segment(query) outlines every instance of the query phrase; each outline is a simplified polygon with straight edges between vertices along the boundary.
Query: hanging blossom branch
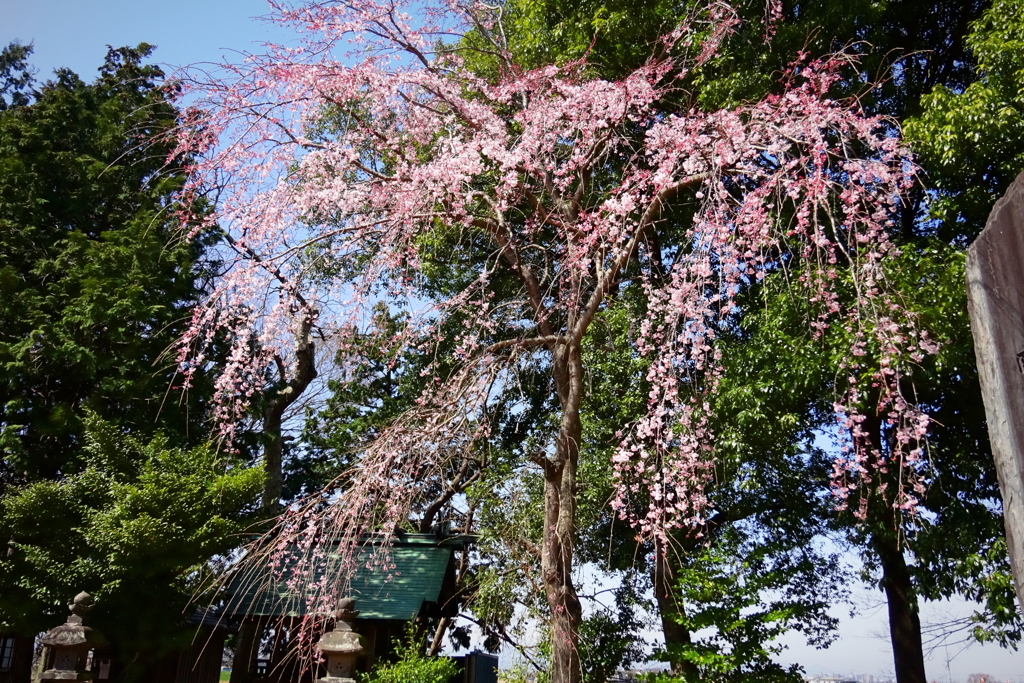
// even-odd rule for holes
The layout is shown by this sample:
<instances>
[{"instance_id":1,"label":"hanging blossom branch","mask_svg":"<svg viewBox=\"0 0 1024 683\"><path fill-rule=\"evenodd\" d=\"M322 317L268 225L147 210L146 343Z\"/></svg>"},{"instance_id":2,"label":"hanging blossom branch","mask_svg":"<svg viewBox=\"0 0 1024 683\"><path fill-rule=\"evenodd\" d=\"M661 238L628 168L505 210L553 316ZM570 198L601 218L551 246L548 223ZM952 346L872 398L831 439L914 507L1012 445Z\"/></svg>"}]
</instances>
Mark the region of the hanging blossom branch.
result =
<instances>
[{"instance_id":1,"label":"hanging blossom branch","mask_svg":"<svg viewBox=\"0 0 1024 683\"><path fill-rule=\"evenodd\" d=\"M331 490L286 512L255 556L311 577L301 561L280 559L295 546L320 559L328 536L351 549L335 566L350 571L363 533L391 531L409 517L425 482L488 436L487 407L497 385L544 357L564 419L548 448L535 457L549 483L575 476L582 390L579 350L596 316L627 287L641 287L648 312L633 341L650 363L650 394L645 417L622 428L614 463L617 511L643 534L663 538L668 528L698 524L707 506L703 488L715 452L709 412L722 370L715 335L741 318L738 296L770 273L786 268L811 306L810 335L839 323L853 339L834 405L851 444L837 464L837 489L842 496L882 458L899 460L904 485L890 499L899 508L913 508L927 417L903 394L908 368L935 347L887 287L883 260L895 251L888 238L892 215L912 180L914 164L884 122L828 95L846 62L842 56L794 65L780 95L719 112L663 108L691 70L714 56L738 19L726 4L713 4L666 37L656 57L618 82L586 78L584 62L523 71L505 48L497 15L480 3L351 0L275 6L279 22L296 27L305 39L298 48L271 47L217 78L186 76L186 94L200 103L180 133L179 153L195 162L187 193L218 193L217 209L205 220L229 233L236 256L181 344L181 361L186 377L205 361L204 350L220 336L232 342L230 357L216 387L222 429L229 438L275 357L293 363L294 320L312 320L339 333L366 327L373 304L384 299L410 312L408 331L391 341L396 358L407 348L436 358L416 407L385 430ZM486 34L502 75L490 82L468 69L458 50L443 47L469 28ZM880 454L858 432L867 410L885 416L900 447ZM549 545L571 564L572 500L565 499Z\"/></svg>"}]
</instances>

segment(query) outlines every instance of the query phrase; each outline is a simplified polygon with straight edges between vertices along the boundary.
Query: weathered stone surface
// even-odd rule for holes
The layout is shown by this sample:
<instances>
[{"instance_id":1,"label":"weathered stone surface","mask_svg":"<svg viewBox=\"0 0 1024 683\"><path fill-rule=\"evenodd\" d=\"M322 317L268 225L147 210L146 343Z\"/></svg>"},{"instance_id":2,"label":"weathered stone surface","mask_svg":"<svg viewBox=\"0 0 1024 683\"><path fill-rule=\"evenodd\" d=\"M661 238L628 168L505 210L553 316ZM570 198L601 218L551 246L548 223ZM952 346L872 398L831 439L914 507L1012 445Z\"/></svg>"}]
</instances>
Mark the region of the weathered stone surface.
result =
<instances>
[{"instance_id":1,"label":"weathered stone surface","mask_svg":"<svg viewBox=\"0 0 1024 683\"><path fill-rule=\"evenodd\" d=\"M325 633L318 644L326 660L327 675L318 679L319 683L356 683L351 677L357 658L366 652L364 638L353 630L353 622L359 613L355 608L355 601L351 598L340 598L335 614L336 623L334 629Z\"/></svg>"},{"instance_id":2,"label":"weathered stone surface","mask_svg":"<svg viewBox=\"0 0 1024 683\"><path fill-rule=\"evenodd\" d=\"M361 654L365 652L364 640L362 636L352 631L335 630L324 634L320 642L321 651L325 654L333 653L344 654Z\"/></svg>"},{"instance_id":3,"label":"weathered stone surface","mask_svg":"<svg viewBox=\"0 0 1024 683\"><path fill-rule=\"evenodd\" d=\"M993 208L984 230L968 251L967 262L968 303L990 439L1001 490L1007 539L1019 605L1024 605L1024 173L1022 173Z\"/></svg>"},{"instance_id":4,"label":"weathered stone surface","mask_svg":"<svg viewBox=\"0 0 1024 683\"><path fill-rule=\"evenodd\" d=\"M93 679L92 674L87 672L50 670L43 672L40 676L40 680L62 680L85 681L89 681Z\"/></svg>"},{"instance_id":5,"label":"weathered stone surface","mask_svg":"<svg viewBox=\"0 0 1024 683\"><path fill-rule=\"evenodd\" d=\"M83 592L76 596L69 608L71 614L65 623L47 632L39 641L49 649L52 662L50 668L40 674L40 680L73 680L86 681L94 679L92 673L85 670L88 653L92 648L105 646L107 642L100 632L84 624L85 619L93 606L92 596Z\"/></svg>"},{"instance_id":6,"label":"weathered stone surface","mask_svg":"<svg viewBox=\"0 0 1024 683\"><path fill-rule=\"evenodd\" d=\"M106 645L105 640L97 640L94 629L80 624L66 623L49 630L41 640L42 644L54 647L68 647L86 644L93 646Z\"/></svg>"}]
</instances>

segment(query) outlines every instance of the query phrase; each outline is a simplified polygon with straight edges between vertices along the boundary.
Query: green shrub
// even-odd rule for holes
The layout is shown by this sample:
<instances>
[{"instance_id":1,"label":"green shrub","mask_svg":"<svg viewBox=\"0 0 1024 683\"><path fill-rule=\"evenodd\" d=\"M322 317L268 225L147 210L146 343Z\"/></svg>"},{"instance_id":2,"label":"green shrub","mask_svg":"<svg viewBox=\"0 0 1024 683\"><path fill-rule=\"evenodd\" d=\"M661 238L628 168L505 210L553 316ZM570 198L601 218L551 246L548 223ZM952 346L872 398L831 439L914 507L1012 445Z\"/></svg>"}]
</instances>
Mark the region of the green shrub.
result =
<instances>
[{"instance_id":1,"label":"green shrub","mask_svg":"<svg viewBox=\"0 0 1024 683\"><path fill-rule=\"evenodd\" d=\"M399 643L396 650L398 658L394 663L380 663L374 666L371 672L361 678L361 683L448 683L458 672L457 666L453 660L447 657L429 657L424 654L422 646L414 632L410 632L403 642Z\"/></svg>"}]
</instances>

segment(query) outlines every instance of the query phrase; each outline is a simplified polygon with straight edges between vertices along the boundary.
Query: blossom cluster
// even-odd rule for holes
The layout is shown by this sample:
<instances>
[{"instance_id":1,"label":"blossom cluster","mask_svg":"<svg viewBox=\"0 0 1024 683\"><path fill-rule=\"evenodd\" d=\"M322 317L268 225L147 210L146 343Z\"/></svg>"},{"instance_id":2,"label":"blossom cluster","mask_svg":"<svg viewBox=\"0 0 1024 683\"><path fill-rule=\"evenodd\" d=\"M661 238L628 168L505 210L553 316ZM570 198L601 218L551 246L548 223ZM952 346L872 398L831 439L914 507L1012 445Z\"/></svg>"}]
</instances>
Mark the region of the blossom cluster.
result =
<instances>
[{"instance_id":1,"label":"blossom cluster","mask_svg":"<svg viewBox=\"0 0 1024 683\"><path fill-rule=\"evenodd\" d=\"M179 152L197 157L188 191L217 198L209 223L225 231L234 256L181 346L186 372L204 363L204 350L217 338L227 338L232 348L217 388L224 432L242 419L274 356L290 361L296 327L315 317L318 328L341 338L370 324L372 307L385 300L409 313L409 334L393 340L396 358L404 347L445 358L430 368L416 407L382 432L332 490L283 516L281 538L345 536L393 528L408 517L422 486L488 436L487 406L499 384L514 381L517 365L579 348L595 319L626 286L642 288L647 314L634 333L635 352L650 360L646 415L622 429L613 462L618 513L648 537L697 522L708 506L704 490L715 451L709 412L723 369L715 338L742 316L739 297L767 276L786 271L816 312L807 322L812 335L838 324L850 333L850 382L837 382L836 410L852 445L836 467L840 495L883 465L907 472L892 504L910 508L920 487L915 476L928 419L904 394L908 367L935 347L888 288L883 261L895 251L888 237L894 212L911 182L914 165L888 125L829 95L845 64L842 56L794 65L778 95L713 113L664 103L683 100L679 87L691 70L714 56L737 19L720 3L673 32L650 61L617 82L591 78L584 62L520 69L493 27L499 20L481 3L392 0L335 0L277 7L279 20L302 31L298 47L271 46L215 79L193 74L186 91L202 110L182 132ZM490 80L468 68L457 41L468 30L486 35L500 75ZM882 415L895 432L897 446L882 452L859 428L867 413Z\"/></svg>"}]
</instances>

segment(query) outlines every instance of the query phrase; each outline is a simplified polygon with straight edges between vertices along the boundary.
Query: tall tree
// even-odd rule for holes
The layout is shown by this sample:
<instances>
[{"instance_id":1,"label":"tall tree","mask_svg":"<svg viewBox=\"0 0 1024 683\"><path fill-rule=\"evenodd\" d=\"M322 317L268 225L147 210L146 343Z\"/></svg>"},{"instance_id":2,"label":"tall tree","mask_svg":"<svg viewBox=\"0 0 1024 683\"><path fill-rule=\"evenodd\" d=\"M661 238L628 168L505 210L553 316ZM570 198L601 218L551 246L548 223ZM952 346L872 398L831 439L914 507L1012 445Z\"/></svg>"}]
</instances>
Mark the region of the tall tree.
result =
<instances>
[{"instance_id":1,"label":"tall tree","mask_svg":"<svg viewBox=\"0 0 1024 683\"><path fill-rule=\"evenodd\" d=\"M0 502L0 531L10 551L0 556L0 626L33 635L53 627L66 615L67 597L85 589L99 598L93 624L105 634L116 649L114 678L124 681L147 681L158 675L162 658L189 648L196 635L196 626L187 622L196 602L213 599L207 592L219 567L210 559L227 554L237 546L237 537L251 523L263 483L263 471L220 453L212 443L186 449L171 447L161 434L141 440L91 414L86 416L81 470L58 480L45 480L11 491Z\"/></svg>"},{"instance_id":2,"label":"tall tree","mask_svg":"<svg viewBox=\"0 0 1024 683\"><path fill-rule=\"evenodd\" d=\"M13 46L3 53L0 87L9 98L0 114L0 533L5 549L0 562L0 627L32 636L64 615L68 596L85 589L102 597L109 631L127 648L153 652L180 641L182 625L160 620L139 607L147 590L156 591L171 604L184 605L205 562L235 542L223 535L237 528L250 509L252 487L263 480L206 445L210 385L199 372L191 390L183 394L172 342L183 332L211 270L206 232L191 241L180 239L177 194L185 183L182 168L168 162L179 117L160 69L143 63L153 48L145 45L109 50L95 82L88 84L66 69L35 90L25 78L30 47ZM93 415L92 436L86 430L88 414Z\"/></svg>"},{"instance_id":3,"label":"tall tree","mask_svg":"<svg viewBox=\"0 0 1024 683\"><path fill-rule=\"evenodd\" d=\"M964 41L977 67L977 80L964 86L940 82L923 98L918 114L907 121L906 131L927 172L925 183L937 193L928 205L928 220L943 240L962 246L973 239L982 229L993 204L1024 167L1024 64L1022 32L1024 28L1024 5L1018 0L996 0L972 26Z\"/></svg>"},{"instance_id":4,"label":"tall tree","mask_svg":"<svg viewBox=\"0 0 1024 683\"><path fill-rule=\"evenodd\" d=\"M892 76L859 97L868 109L908 122L910 138L922 153L923 181L901 213L903 256L891 272L942 342L943 352L914 373L918 402L935 418L929 430L930 473L922 503L932 514L914 518L894 513L884 501L866 498L865 520L849 514L841 518L863 549L867 566L874 570L892 606L894 655L900 680L924 680L924 661L917 610L917 598L939 599L956 593L979 601L984 607L967 622L978 639L1012 642L1019 637L1019 618L1005 587L1006 566L997 493L987 443L962 290L962 248L978 232L993 201L1019 169L1019 119L1014 38L1021 10L1013 3L998 3L976 24L989 2L786 3L771 52L758 48L760 6L749 7L744 39L732 41L702 78L699 96L704 107L739 101L775 87L771 74L795 48L818 54L859 39L860 71L868 82L874 73ZM796 415L801 429L829 429L832 382L814 370L819 358L843 353L847 339L812 345L796 344L786 332L787 318L800 318L799 301L762 296L760 308L779 309L762 316L746 316L739 344L728 353L747 370L746 385L772 388L763 400L756 392L746 392L744 414L765 416L754 429L738 434L738 441L758 441L767 434L764 424L786 425ZM677 10L655 2L628 11L614 3L548 3L525 0L505 7L524 29L510 28L509 33L525 53L556 61L589 52L591 63L601 70L620 69L646 40ZM782 429L769 449L781 454L796 436ZM779 351L791 346L790 359L813 359L780 366L772 361ZM874 420L876 444L889 448L883 420ZM862 86L855 79L835 85L853 91ZM902 548L912 550L916 562L906 565ZM802 403L806 408L785 413L784 406Z\"/></svg>"},{"instance_id":5,"label":"tall tree","mask_svg":"<svg viewBox=\"0 0 1024 683\"><path fill-rule=\"evenodd\" d=\"M30 102L30 93L34 80L34 73L27 60L33 49L31 45L23 45L16 41L0 51L0 111L13 106L22 106Z\"/></svg>"},{"instance_id":6,"label":"tall tree","mask_svg":"<svg viewBox=\"0 0 1024 683\"><path fill-rule=\"evenodd\" d=\"M864 520L849 514L839 518L862 547L867 566L878 572L893 609L893 646L901 680L924 680L924 664L916 595L939 599L957 593L981 601L985 608L973 618L974 634L981 639L1013 640L1019 629L1001 579L1006 571L992 469L990 465L969 336L963 311L957 251L934 241L934 224L921 221L921 205L929 196L919 186L901 212L901 242L908 254L893 273L943 342L943 353L914 373L919 404L935 416L929 434L932 473L923 503L934 515L916 519L893 512L888 503L872 497ZM733 105L781 87L775 76L798 49L817 56L853 43L861 76L834 83L836 92L856 92L867 109L902 120L923 110L922 96L935 87L961 91L975 78L974 54L965 41L971 20L978 18L988 2L782 3L783 21L772 27L763 22L764 4L741 4L745 22L734 39L695 78L694 94L703 108ZM732 443L755 445L776 460L807 447L810 430L832 430L831 402L837 388L823 368L848 347L849 339L828 336L810 345L801 340L799 331L809 313L787 287L765 286L751 301L750 309L764 312L745 315L726 349L726 361L742 370L743 380L724 392L717 411ZM603 75L617 75L643 62L658 32L678 18L681 8L670 3L555 2L521 0L504 4L509 45L530 64L561 63L587 55L590 68ZM664 604L666 642L685 641L689 634L675 624L671 604ZM972 231L961 222L946 222L942 234L963 244ZM803 476L817 478L811 489L828 487L821 471L805 470ZM908 547L917 553L917 563L907 566L899 549ZM979 550L951 540L961 538L984 539ZM758 37L773 28L776 32L769 51ZM482 74L493 72L493 60L477 57ZM891 76L869 90L862 85L887 72ZM741 458L755 466L758 457L748 448ZM667 566L661 577L676 574Z\"/></svg>"},{"instance_id":7,"label":"tall tree","mask_svg":"<svg viewBox=\"0 0 1024 683\"><path fill-rule=\"evenodd\" d=\"M263 479L261 470L224 457L210 442L185 450L172 448L161 434L142 441L93 416L87 416L82 471L57 481L39 481L11 492L0 503L0 529L11 551L1 558L3 600L0 624L34 635L59 623L69 596L86 588L99 599L95 624L117 648L115 679L145 681L158 674L162 657L187 648L196 636L196 627L186 622L194 601L214 598L207 593L216 564L210 558L230 552L253 517Z\"/></svg>"},{"instance_id":8,"label":"tall tree","mask_svg":"<svg viewBox=\"0 0 1024 683\"><path fill-rule=\"evenodd\" d=\"M173 443L199 443L204 437L205 402L210 395L201 383L185 395L171 388L178 370L173 354L165 353L183 331L208 274L201 261L209 240L184 241L177 236L177 209L173 199L184 183L182 170L166 163L173 146L167 134L178 122L159 68L141 63L153 48L144 44L134 48L111 49L96 81L88 85L68 70L60 70L27 101L15 99L0 115L0 454L0 486L70 475L81 467L83 410L87 408L137 433L152 433L158 421Z\"/></svg>"},{"instance_id":9,"label":"tall tree","mask_svg":"<svg viewBox=\"0 0 1024 683\"><path fill-rule=\"evenodd\" d=\"M900 439L912 449L928 422L902 395L904 373L930 344L896 300L886 293L887 222L908 182L909 160L881 122L827 96L843 61L808 62L789 75L783 94L704 114L678 85L713 57L737 19L731 8L715 3L666 36L655 58L616 81L589 78L583 63L523 71L504 42L500 14L479 5L358 1L281 8L280 19L305 31L308 53L282 50L251 60L226 81L202 84L209 116L182 136L182 149L207 153L194 169L194 187L223 189L216 218L257 256L234 263L183 343L197 355L220 331L235 344L219 399L243 412L263 366L290 353L295 314L332 316L334 330L356 329L369 318L368 307L381 299L411 315L408 331L392 340L397 351L414 345L429 358L457 359L451 368L432 363L423 370L432 379L413 405L363 449L340 489L289 509L266 541L271 561L281 562L281 533L311 551L292 566L318 561L318 541L339 536L349 553L366 530L388 533L404 520L436 477L491 432L494 403L514 394L518 382L539 387L550 414L522 437L517 469L532 473L544 494L539 576L550 626L551 676L556 683L579 682L581 605L573 580L585 374L582 348L600 312L628 293L643 302L644 321L633 330L629 342L649 361L651 390L639 419L623 428L614 457L615 510L640 533L655 539L699 520L706 506L705 480L713 460L709 410L723 371L715 339L735 321L740 293L785 263L812 304L807 336L833 322L849 332L852 352L876 367L869 375ZM434 50L440 41L474 28L482 40L465 51L488 51L498 60L493 82L467 69L458 48ZM855 378L836 392L851 429L860 419ZM335 61L331 52L350 37L360 58L351 66ZM851 473L870 454L861 449L849 453ZM431 264L445 264L447 278L429 278ZM323 262L334 264L331 277L322 277ZM453 355L433 353L442 342ZM913 484L916 471L900 470Z\"/></svg>"}]
</instances>

